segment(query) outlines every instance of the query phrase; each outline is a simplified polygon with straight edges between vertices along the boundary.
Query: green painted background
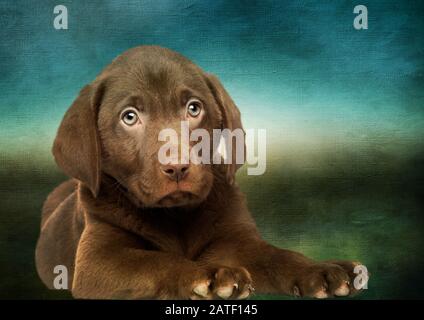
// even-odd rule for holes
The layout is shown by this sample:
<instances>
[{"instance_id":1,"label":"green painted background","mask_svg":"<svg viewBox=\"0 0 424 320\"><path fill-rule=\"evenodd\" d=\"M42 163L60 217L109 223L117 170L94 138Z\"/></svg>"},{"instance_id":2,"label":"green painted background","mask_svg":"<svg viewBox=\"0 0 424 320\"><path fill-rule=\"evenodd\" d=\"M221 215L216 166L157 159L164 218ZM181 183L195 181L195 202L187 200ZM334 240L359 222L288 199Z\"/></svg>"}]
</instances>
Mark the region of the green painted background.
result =
<instances>
[{"instance_id":1,"label":"green painted background","mask_svg":"<svg viewBox=\"0 0 424 320\"><path fill-rule=\"evenodd\" d=\"M274 244L303 252L317 259L335 258L361 260L372 274L368 290L358 297L369 299L400 298L424 298L423 266L424 222L423 212L424 148L422 140L424 129L424 4L419 1L180 1L68 1L1 1L0 9L0 298L68 298L68 294L44 289L35 272L33 259L35 242L38 236L41 204L47 195L64 177L55 166L50 151L55 132L64 113L84 84L90 82L103 67L124 50L142 44L158 44L181 52L205 69L218 75L240 108L246 128L266 128L268 137L268 162L266 174L259 177L247 176L242 169L238 179L264 237ZM358 4L367 5L369 12L369 30L356 31L353 27L353 7ZM58 4L67 5L69 17L69 30L53 29L53 7Z\"/></svg>"}]
</instances>

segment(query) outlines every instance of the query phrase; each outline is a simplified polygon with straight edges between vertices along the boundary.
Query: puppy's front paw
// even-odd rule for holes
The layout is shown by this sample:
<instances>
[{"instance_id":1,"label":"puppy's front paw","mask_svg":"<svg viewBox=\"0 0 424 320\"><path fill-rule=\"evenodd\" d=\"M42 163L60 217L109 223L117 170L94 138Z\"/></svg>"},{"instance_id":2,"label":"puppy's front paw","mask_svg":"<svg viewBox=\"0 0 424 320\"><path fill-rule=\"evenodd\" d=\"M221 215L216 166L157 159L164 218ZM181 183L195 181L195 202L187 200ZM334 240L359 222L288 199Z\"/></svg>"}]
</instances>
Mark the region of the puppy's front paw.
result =
<instances>
[{"instance_id":1,"label":"puppy's front paw","mask_svg":"<svg viewBox=\"0 0 424 320\"><path fill-rule=\"evenodd\" d=\"M254 291L250 274L245 268L241 267L236 268L224 267L206 269L202 276L191 283L190 298L194 300L205 299L245 299L250 296L253 291Z\"/></svg>"},{"instance_id":2,"label":"puppy's front paw","mask_svg":"<svg viewBox=\"0 0 424 320\"><path fill-rule=\"evenodd\" d=\"M317 298L321 299L336 296L348 296L356 293L360 290L355 289L354 284L354 280L357 275L353 272L356 265L359 265L360 263L348 261L327 261L329 262L317 263L304 269L297 280L292 292L296 296L303 296Z\"/></svg>"}]
</instances>

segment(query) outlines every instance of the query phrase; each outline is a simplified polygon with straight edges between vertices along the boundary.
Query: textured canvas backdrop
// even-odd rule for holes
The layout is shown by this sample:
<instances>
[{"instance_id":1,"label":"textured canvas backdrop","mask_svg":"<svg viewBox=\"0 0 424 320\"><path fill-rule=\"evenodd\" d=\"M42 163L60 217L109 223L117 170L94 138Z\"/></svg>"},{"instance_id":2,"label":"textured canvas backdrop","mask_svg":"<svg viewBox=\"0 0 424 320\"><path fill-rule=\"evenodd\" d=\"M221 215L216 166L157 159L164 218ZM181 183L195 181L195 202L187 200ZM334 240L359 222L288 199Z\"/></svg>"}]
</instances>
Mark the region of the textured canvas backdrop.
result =
<instances>
[{"instance_id":1,"label":"textured canvas backdrop","mask_svg":"<svg viewBox=\"0 0 424 320\"><path fill-rule=\"evenodd\" d=\"M39 230L40 210L44 199L54 186L65 178L55 166L50 151L55 132L64 113L83 86L94 78L99 71L124 50L142 44L162 45L180 52L220 78L240 108L245 128L266 128L268 137L268 157L266 174L259 177L247 176L242 169L238 177L263 236L274 244L301 251L317 259L335 258L361 260L372 274L368 290L358 298L423 298L424 286L422 247L424 243L423 194L424 69L423 4L419 1L255 1L66 1L1 1L0 9L0 298L46 298L69 297L66 293L45 290L38 278L34 266L34 249ZM353 8L358 4L366 5L369 12L368 30L355 30ZM60 3L68 8L68 30L55 30L53 8Z\"/></svg>"}]
</instances>

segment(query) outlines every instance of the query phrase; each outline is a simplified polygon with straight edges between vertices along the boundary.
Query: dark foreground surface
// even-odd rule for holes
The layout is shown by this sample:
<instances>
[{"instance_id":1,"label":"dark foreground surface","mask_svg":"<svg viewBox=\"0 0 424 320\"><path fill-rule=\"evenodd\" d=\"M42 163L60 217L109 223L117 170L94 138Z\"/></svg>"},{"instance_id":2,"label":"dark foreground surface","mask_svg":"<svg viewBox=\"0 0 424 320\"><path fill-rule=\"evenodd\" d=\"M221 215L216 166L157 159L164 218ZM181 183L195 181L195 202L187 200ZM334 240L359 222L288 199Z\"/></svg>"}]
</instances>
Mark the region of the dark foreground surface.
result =
<instances>
[{"instance_id":1,"label":"dark foreground surface","mask_svg":"<svg viewBox=\"0 0 424 320\"><path fill-rule=\"evenodd\" d=\"M424 277L423 273L424 259L422 253L424 242L423 193L423 158L419 152L407 159L381 158L377 161L371 157L356 158L349 155L349 160L331 157L320 157L311 161L312 165L305 165L293 158L271 156L266 175L258 177L246 176L244 172L240 172L238 181L247 196L249 205L264 238L278 246L300 251L316 259L349 259L362 261L372 274L368 290L353 299L361 299L424 298ZM0 298L41 299L72 298L67 292L51 291L44 288L36 273L34 263L34 248L38 237L41 206L48 193L61 181L65 179L52 164L40 164L28 159L19 165L14 159L3 158L0 174ZM255 296L254 299L285 299L279 296Z\"/></svg>"}]
</instances>

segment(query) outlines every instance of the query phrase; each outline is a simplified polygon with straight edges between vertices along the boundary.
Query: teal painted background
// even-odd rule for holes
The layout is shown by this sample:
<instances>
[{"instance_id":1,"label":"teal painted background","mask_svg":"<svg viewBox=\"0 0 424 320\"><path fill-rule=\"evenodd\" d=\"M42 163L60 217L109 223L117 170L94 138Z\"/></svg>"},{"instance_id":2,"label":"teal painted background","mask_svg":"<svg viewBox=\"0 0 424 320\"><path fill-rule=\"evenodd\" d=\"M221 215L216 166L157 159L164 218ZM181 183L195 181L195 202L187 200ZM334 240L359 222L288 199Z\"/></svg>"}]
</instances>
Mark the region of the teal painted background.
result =
<instances>
[{"instance_id":1,"label":"teal painted background","mask_svg":"<svg viewBox=\"0 0 424 320\"><path fill-rule=\"evenodd\" d=\"M69 298L68 294L44 289L35 272L33 258L35 242L38 236L41 204L54 186L65 178L54 165L50 151L55 132L64 113L82 87L116 56L127 49L142 44L157 44L173 49L187 56L206 70L218 75L240 108L245 128L266 128L268 137L268 163L266 175L258 177L246 176L244 169L238 175L239 183L248 196L249 205L265 238L277 245L301 251L317 259L337 258L361 260L373 274L368 289L358 299L424 298L423 254L424 234L423 202L424 160L423 134L424 130L424 4L418 1L103 1L1 1L0 9L0 298ZM360 31L353 29L353 7L358 4L367 5L369 13L369 29ZM53 29L53 7L59 4L68 6L69 30Z\"/></svg>"}]
</instances>

